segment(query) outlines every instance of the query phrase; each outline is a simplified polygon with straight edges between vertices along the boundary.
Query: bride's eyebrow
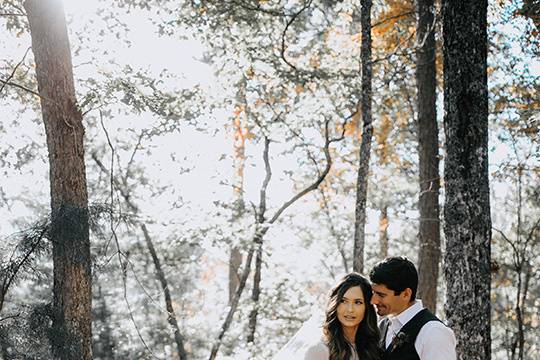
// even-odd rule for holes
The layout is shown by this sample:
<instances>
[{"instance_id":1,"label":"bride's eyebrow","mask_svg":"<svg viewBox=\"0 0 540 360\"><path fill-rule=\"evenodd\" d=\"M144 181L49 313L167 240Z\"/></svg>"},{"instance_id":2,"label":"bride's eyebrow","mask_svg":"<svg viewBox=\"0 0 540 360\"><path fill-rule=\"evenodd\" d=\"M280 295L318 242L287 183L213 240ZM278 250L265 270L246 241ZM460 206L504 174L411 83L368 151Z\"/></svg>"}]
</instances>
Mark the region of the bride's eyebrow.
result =
<instances>
[{"instance_id":1,"label":"bride's eyebrow","mask_svg":"<svg viewBox=\"0 0 540 360\"><path fill-rule=\"evenodd\" d=\"M360 300L361 301L365 301L363 300L365 299L361 298L350 299L344 296L341 298L344 300L349 300L356 301Z\"/></svg>"}]
</instances>

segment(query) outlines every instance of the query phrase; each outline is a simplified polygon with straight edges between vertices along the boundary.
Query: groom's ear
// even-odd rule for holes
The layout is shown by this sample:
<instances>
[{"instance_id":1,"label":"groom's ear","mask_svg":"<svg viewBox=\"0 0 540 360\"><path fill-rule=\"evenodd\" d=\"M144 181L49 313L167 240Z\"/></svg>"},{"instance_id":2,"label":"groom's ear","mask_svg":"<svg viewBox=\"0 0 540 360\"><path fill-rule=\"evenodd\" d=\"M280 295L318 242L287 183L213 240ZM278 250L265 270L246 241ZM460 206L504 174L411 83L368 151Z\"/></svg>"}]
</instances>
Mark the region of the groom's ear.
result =
<instances>
[{"instance_id":1,"label":"groom's ear","mask_svg":"<svg viewBox=\"0 0 540 360\"><path fill-rule=\"evenodd\" d=\"M412 290L411 288L407 288L403 290L402 294L410 303L412 296Z\"/></svg>"}]
</instances>

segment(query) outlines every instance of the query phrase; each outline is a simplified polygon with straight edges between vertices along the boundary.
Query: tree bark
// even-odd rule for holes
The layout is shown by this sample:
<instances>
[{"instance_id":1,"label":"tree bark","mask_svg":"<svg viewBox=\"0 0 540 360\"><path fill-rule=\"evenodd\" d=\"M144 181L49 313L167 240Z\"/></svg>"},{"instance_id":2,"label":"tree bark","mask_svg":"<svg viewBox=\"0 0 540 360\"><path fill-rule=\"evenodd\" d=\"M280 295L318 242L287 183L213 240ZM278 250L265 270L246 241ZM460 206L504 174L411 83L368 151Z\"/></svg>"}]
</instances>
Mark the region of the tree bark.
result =
<instances>
[{"instance_id":1,"label":"tree bark","mask_svg":"<svg viewBox=\"0 0 540 360\"><path fill-rule=\"evenodd\" d=\"M417 125L418 131L419 177L420 188L419 205L420 220L419 225L419 273L418 296L422 299L425 306L435 313L437 298L437 286L439 271L440 248L439 195L440 180L439 175L438 140L438 127L436 113L436 85L434 0L417 0L417 39L418 45L416 75L418 114Z\"/></svg>"},{"instance_id":2,"label":"tree bark","mask_svg":"<svg viewBox=\"0 0 540 360\"><path fill-rule=\"evenodd\" d=\"M363 128L360 152L356 191L355 222L353 259L353 270L359 272L363 272L364 262L365 229L366 217L368 177L369 173L369 164L371 152L371 145L373 132L372 119L372 82L371 15L372 0L361 0L361 31L362 35L361 52L361 70L362 74L361 89L361 111L363 122Z\"/></svg>"},{"instance_id":3,"label":"tree bark","mask_svg":"<svg viewBox=\"0 0 540 360\"><path fill-rule=\"evenodd\" d=\"M231 303L238 288L240 280L240 267L242 263L242 255L239 248L236 246L231 246L230 250L229 263L229 305Z\"/></svg>"},{"instance_id":4,"label":"tree bark","mask_svg":"<svg viewBox=\"0 0 540 360\"><path fill-rule=\"evenodd\" d=\"M490 258L491 225L488 172L488 106L487 71L487 0L471 1L466 2L445 0L443 3L444 109L446 159L444 172L445 178L444 230L447 243L445 255L444 274L447 284L447 300L445 304L445 311L449 323L456 333L458 358L470 360L489 360L491 340L490 331L490 289L491 285Z\"/></svg>"},{"instance_id":5,"label":"tree bark","mask_svg":"<svg viewBox=\"0 0 540 360\"><path fill-rule=\"evenodd\" d=\"M50 166L51 218L50 238L53 245L54 280L53 293L53 319L51 341L54 357L61 359L91 359L91 265L88 218L88 203L84 156L82 115L77 105L73 78L71 57L66 25L62 4L60 0L27 0L24 4L28 17L36 66L37 79L46 134Z\"/></svg>"}]
</instances>

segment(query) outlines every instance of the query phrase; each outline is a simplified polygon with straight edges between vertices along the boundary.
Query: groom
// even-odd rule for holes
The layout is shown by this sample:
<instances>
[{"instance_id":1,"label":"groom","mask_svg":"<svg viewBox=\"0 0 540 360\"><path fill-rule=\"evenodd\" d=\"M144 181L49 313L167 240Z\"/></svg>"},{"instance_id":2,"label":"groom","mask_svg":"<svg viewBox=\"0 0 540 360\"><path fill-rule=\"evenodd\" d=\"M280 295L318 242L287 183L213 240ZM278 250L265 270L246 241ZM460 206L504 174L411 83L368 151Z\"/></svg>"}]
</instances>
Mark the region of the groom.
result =
<instances>
[{"instance_id":1,"label":"groom","mask_svg":"<svg viewBox=\"0 0 540 360\"><path fill-rule=\"evenodd\" d=\"M418 275L414 264L405 257L392 257L379 262L370 272L373 294L371 302L376 307L378 315L386 317L380 322L381 338L381 347L384 351L383 359L388 360L398 359L403 360L456 360L455 348L456 342L453 331L442 323L439 319L428 310L423 307L421 300L416 300L416 295L418 283Z\"/></svg>"}]
</instances>

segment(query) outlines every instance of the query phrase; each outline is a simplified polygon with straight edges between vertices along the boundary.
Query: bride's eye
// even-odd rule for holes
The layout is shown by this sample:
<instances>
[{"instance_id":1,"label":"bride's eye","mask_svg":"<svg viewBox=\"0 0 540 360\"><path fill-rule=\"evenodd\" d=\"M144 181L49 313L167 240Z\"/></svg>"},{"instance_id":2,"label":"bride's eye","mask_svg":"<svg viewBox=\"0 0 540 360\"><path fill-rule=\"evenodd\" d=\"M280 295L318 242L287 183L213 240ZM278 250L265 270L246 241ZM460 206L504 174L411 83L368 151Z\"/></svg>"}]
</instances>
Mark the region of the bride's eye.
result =
<instances>
[{"instance_id":1,"label":"bride's eye","mask_svg":"<svg viewBox=\"0 0 540 360\"><path fill-rule=\"evenodd\" d=\"M363 303L363 301L359 300L358 300L354 303L358 305L364 304Z\"/></svg>"}]
</instances>

